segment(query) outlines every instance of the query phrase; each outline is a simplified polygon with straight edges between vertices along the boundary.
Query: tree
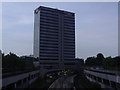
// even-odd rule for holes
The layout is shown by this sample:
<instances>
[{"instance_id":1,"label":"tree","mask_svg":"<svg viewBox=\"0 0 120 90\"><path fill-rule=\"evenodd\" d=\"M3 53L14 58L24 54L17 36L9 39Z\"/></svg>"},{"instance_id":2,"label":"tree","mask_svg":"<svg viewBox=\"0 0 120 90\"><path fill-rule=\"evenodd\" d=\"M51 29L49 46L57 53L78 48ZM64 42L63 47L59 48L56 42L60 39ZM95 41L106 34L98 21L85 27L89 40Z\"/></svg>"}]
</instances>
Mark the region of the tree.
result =
<instances>
[{"instance_id":1,"label":"tree","mask_svg":"<svg viewBox=\"0 0 120 90\"><path fill-rule=\"evenodd\" d=\"M84 59L76 58L75 60L77 61L77 65L80 66L84 66Z\"/></svg>"},{"instance_id":2,"label":"tree","mask_svg":"<svg viewBox=\"0 0 120 90\"><path fill-rule=\"evenodd\" d=\"M17 66L19 58L18 56L10 52L9 54L5 56L3 54L2 59L2 63L3 69L7 70L11 72L15 72L17 70Z\"/></svg>"},{"instance_id":3,"label":"tree","mask_svg":"<svg viewBox=\"0 0 120 90\"><path fill-rule=\"evenodd\" d=\"M85 62L85 65L88 66L96 66L96 58L94 57L88 57Z\"/></svg>"},{"instance_id":4,"label":"tree","mask_svg":"<svg viewBox=\"0 0 120 90\"><path fill-rule=\"evenodd\" d=\"M116 57L112 58L113 57L108 57L104 59L103 62L103 66L105 69L114 70L120 70L120 66L119 68L120 62L120 57Z\"/></svg>"},{"instance_id":5,"label":"tree","mask_svg":"<svg viewBox=\"0 0 120 90\"><path fill-rule=\"evenodd\" d=\"M98 53L97 56L96 60L98 61L96 61L97 65L97 66L101 67L100 66L102 67L102 62L103 64L104 57L102 53Z\"/></svg>"},{"instance_id":6,"label":"tree","mask_svg":"<svg viewBox=\"0 0 120 90\"><path fill-rule=\"evenodd\" d=\"M97 55L97 59L100 60L104 59L104 55L102 53L98 53Z\"/></svg>"},{"instance_id":7,"label":"tree","mask_svg":"<svg viewBox=\"0 0 120 90\"><path fill-rule=\"evenodd\" d=\"M10 52L10 53L6 55L2 54L2 63L3 73L12 72L12 73L22 71L28 71L36 69L35 68L33 64L33 61L37 60L39 60L31 57L24 57L26 58L19 57L15 54Z\"/></svg>"},{"instance_id":8,"label":"tree","mask_svg":"<svg viewBox=\"0 0 120 90\"><path fill-rule=\"evenodd\" d=\"M111 60L112 62L112 58L110 57L108 57L104 59L102 64L103 68L107 69L112 65Z\"/></svg>"}]
</instances>

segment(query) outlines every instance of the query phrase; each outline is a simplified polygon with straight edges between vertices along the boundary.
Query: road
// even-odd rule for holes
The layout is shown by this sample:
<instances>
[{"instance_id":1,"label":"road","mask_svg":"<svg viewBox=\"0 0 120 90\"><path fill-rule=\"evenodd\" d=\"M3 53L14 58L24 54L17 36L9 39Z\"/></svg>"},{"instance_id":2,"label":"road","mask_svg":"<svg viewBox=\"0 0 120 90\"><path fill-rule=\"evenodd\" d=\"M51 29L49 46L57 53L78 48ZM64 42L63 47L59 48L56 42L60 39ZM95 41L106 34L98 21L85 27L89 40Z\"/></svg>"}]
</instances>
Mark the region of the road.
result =
<instances>
[{"instance_id":1,"label":"road","mask_svg":"<svg viewBox=\"0 0 120 90\"><path fill-rule=\"evenodd\" d=\"M50 85L49 89L54 88L73 88L73 85L74 81L73 80L76 75L71 75L73 76L65 76L61 77L55 81Z\"/></svg>"}]
</instances>

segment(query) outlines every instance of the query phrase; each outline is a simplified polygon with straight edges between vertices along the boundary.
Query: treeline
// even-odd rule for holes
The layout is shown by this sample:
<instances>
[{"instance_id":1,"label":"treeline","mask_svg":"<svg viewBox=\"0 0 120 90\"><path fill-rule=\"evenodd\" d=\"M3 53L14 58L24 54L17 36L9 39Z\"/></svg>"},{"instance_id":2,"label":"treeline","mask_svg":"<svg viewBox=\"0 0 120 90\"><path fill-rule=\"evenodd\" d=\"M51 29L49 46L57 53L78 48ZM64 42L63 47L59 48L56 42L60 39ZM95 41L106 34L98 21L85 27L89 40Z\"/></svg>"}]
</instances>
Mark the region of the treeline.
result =
<instances>
[{"instance_id":1,"label":"treeline","mask_svg":"<svg viewBox=\"0 0 120 90\"><path fill-rule=\"evenodd\" d=\"M111 57L106 57L106 58L102 55L104 54L99 53L98 55L97 53L97 57L88 57L85 61L85 66L93 67L97 67L111 70L120 70L120 57L118 56L113 58Z\"/></svg>"},{"instance_id":2,"label":"treeline","mask_svg":"<svg viewBox=\"0 0 120 90\"><path fill-rule=\"evenodd\" d=\"M10 53L6 55L2 54L2 72L5 73L12 72L27 71L31 71L36 69L36 68L33 63L35 61L37 61L37 59L32 57L19 57L15 54L14 53Z\"/></svg>"}]
</instances>

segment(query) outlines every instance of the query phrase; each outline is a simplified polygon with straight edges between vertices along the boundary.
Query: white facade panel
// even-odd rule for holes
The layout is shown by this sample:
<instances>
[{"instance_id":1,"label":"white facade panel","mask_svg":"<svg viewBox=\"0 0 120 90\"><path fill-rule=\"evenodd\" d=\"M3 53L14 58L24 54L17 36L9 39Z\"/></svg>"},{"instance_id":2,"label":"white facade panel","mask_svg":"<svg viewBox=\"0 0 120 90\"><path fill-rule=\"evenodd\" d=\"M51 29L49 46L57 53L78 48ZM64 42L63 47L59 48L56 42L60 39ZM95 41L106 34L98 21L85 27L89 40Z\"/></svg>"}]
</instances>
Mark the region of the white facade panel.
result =
<instances>
[{"instance_id":1,"label":"white facade panel","mask_svg":"<svg viewBox=\"0 0 120 90\"><path fill-rule=\"evenodd\" d=\"M40 37L40 11L36 11L36 13L34 15L34 56L35 58L39 57L39 52L40 48L39 50Z\"/></svg>"}]
</instances>

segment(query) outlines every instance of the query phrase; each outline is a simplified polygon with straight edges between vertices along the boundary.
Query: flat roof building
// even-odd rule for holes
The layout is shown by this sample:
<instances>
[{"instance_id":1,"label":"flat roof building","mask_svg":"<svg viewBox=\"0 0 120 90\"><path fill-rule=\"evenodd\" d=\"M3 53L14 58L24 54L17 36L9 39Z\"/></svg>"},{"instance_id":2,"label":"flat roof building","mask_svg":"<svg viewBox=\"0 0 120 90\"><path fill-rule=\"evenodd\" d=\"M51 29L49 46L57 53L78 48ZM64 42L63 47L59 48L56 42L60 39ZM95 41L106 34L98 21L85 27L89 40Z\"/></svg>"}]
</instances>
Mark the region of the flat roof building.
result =
<instances>
[{"instance_id":1,"label":"flat roof building","mask_svg":"<svg viewBox=\"0 0 120 90\"><path fill-rule=\"evenodd\" d=\"M48 68L59 68L71 65L74 65L75 55L75 14L71 12L55 9L41 6L40 7L34 10L34 57L39 58L41 66Z\"/></svg>"}]
</instances>

